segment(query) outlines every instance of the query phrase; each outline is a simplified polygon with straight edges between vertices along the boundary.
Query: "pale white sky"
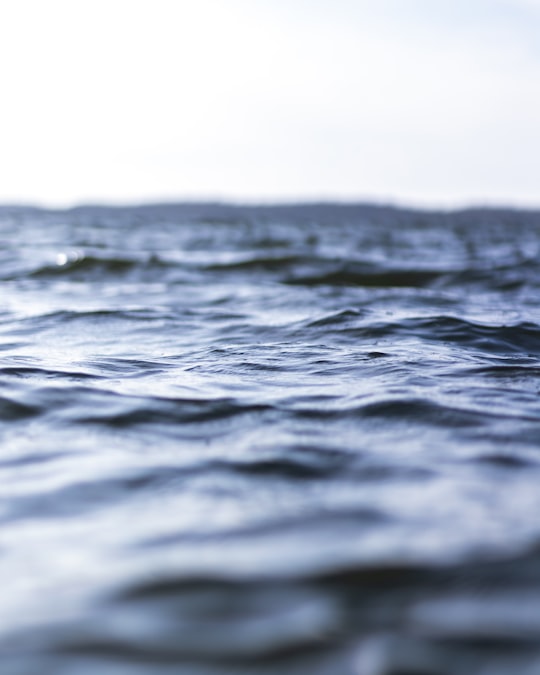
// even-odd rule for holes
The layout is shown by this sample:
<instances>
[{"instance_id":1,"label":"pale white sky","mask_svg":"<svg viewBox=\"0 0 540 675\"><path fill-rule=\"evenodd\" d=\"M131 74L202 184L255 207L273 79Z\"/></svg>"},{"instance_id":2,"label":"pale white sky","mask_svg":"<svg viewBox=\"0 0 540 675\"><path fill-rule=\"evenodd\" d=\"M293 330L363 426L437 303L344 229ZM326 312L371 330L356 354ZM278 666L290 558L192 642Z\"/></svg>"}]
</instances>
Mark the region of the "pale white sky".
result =
<instances>
[{"instance_id":1,"label":"pale white sky","mask_svg":"<svg viewBox=\"0 0 540 675\"><path fill-rule=\"evenodd\" d=\"M0 201L66 205L82 202L125 202L209 198L255 200L339 198L425 205L453 205L487 203L540 206L540 0L0 0Z\"/></svg>"}]
</instances>

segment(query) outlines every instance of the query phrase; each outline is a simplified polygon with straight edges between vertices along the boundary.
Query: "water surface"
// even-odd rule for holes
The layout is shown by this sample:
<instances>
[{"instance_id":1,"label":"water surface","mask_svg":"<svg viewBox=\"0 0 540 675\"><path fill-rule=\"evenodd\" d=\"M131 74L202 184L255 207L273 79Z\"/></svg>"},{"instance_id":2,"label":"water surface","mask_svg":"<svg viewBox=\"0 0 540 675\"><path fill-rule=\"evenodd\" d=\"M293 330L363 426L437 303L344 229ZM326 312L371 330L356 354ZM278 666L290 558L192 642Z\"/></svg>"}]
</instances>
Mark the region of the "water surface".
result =
<instances>
[{"instance_id":1,"label":"water surface","mask_svg":"<svg viewBox=\"0 0 540 675\"><path fill-rule=\"evenodd\" d=\"M527 675L540 672L540 213L489 210L437 213L359 206L241 207L195 204L116 209L89 207L57 212L26 208L0 208L0 520L0 640L1 672L10 675L238 674L329 675Z\"/></svg>"}]
</instances>

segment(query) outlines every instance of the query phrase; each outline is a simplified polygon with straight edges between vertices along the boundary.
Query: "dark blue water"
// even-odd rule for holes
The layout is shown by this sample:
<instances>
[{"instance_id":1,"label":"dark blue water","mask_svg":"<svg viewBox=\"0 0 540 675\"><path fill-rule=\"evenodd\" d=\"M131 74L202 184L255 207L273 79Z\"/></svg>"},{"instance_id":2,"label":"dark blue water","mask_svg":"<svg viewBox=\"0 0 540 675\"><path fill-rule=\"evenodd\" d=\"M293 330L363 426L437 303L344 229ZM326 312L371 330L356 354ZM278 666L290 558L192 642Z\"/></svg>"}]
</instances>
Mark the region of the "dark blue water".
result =
<instances>
[{"instance_id":1,"label":"dark blue water","mask_svg":"<svg viewBox=\"0 0 540 675\"><path fill-rule=\"evenodd\" d=\"M534 675L540 670L540 213L476 210L444 214L358 206L243 208L195 204L121 209L89 208L53 212L0 208L0 318L0 672L4 675L134 675L183 673L190 675Z\"/></svg>"}]
</instances>

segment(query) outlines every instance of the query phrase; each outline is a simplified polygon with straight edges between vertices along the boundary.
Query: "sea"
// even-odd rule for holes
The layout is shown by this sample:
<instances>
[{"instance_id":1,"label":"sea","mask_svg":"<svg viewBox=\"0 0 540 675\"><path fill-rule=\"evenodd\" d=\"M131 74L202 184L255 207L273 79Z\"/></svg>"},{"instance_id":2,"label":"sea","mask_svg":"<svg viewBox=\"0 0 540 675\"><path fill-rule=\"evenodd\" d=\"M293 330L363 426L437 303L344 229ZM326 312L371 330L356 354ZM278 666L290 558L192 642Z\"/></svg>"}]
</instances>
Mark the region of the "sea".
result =
<instances>
[{"instance_id":1,"label":"sea","mask_svg":"<svg viewBox=\"0 0 540 675\"><path fill-rule=\"evenodd\" d=\"M1 675L528 675L540 674L540 211L486 208L446 211L415 210L368 204L228 205L214 202L125 207L87 206L61 210L3 206L0 211L0 671Z\"/></svg>"}]
</instances>

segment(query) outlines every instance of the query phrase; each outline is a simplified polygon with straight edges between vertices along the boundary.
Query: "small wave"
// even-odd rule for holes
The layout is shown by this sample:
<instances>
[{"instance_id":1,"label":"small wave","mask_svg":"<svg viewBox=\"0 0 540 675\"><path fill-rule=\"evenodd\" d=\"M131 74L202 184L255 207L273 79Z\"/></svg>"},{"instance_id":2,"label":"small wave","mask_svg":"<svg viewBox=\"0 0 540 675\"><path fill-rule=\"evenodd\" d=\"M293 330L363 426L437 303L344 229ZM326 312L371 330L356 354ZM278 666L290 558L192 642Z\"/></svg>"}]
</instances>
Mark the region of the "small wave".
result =
<instances>
[{"instance_id":1,"label":"small wave","mask_svg":"<svg viewBox=\"0 0 540 675\"><path fill-rule=\"evenodd\" d=\"M540 353L540 326L531 322L524 322L511 325L489 325L451 316L440 315L436 316L403 319L396 323L392 322L366 323L340 328L340 333L344 336L373 339L405 336L418 338L430 342L440 342L453 343L463 347L472 348L486 355L501 355L510 354L537 357ZM329 319L328 324L333 324Z\"/></svg>"},{"instance_id":2,"label":"small wave","mask_svg":"<svg viewBox=\"0 0 540 675\"><path fill-rule=\"evenodd\" d=\"M0 420L7 422L10 421L25 420L39 414L40 410L38 407L27 404L5 397L0 397Z\"/></svg>"},{"instance_id":3,"label":"small wave","mask_svg":"<svg viewBox=\"0 0 540 675\"><path fill-rule=\"evenodd\" d=\"M330 314L315 320L308 321L305 325L307 327L318 327L331 326L333 327L343 325L347 325L358 320L359 318L364 316L364 312L356 309L345 309Z\"/></svg>"},{"instance_id":4,"label":"small wave","mask_svg":"<svg viewBox=\"0 0 540 675\"><path fill-rule=\"evenodd\" d=\"M59 276L69 276L72 278L85 278L96 275L105 275L115 277L124 275L131 271L136 267L141 264L140 261L123 258L108 258L91 255L82 255L72 260L67 260L55 265L46 265L34 271L30 276L36 278L45 278Z\"/></svg>"},{"instance_id":5,"label":"small wave","mask_svg":"<svg viewBox=\"0 0 540 675\"><path fill-rule=\"evenodd\" d=\"M195 424L216 422L248 415L259 414L272 410L271 406L256 404L245 405L230 399L192 399L153 397L138 397L88 390L86 394L87 402L81 390L77 394L77 399L81 402L71 410L68 397L66 400L67 406L66 413L67 417L79 423L105 425L117 428L131 427L143 425L164 425Z\"/></svg>"},{"instance_id":6,"label":"small wave","mask_svg":"<svg viewBox=\"0 0 540 675\"><path fill-rule=\"evenodd\" d=\"M70 483L54 489L37 490L31 495L12 497L3 517L4 522L10 522L14 520L32 520L63 518L76 518L89 511L107 510L114 503L123 503L131 497L140 498L143 493L150 493L173 483L178 483L180 479L189 476L189 472L183 472L171 466L165 467L153 467L127 476L109 477ZM51 456L33 458L31 463L50 461Z\"/></svg>"},{"instance_id":7,"label":"small wave","mask_svg":"<svg viewBox=\"0 0 540 675\"><path fill-rule=\"evenodd\" d=\"M298 274L284 279L285 283L292 285L316 286L320 285L339 286L352 286L390 288L417 288L426 287L445 275L441 271L435 270L402 269L398 268L386 269L371 268L367 265L345 264L336 269L315 273Z\"/></svg>"},{"instance_id":8,"label":"small wave","mask_svg":"<svg viewBox=\"0 0 540 675\"><path fill-rule=\"evenodd\" d=\"M117 282L121 280L138 281L162 281L166 279L168 283L190 280L193 278L193 272L187 262L183 264L176 261L168 261L156 255L149 256L138 253L131 257L109 257L105 255L93 254L82 254L71 259L67 255L56 264L52 265L48 264L12 277L16 279L21 278L34 279L38 281L58 279L81 282Z\"/></svg>"},{"instance_id":9,"label":"small wave","mask_svg":"<svg viewBox=\"0 0 540 675\"><path fill-rule=\"evenodd\" d=\"M215 272L281 272L285 272L296 267L311 264L312 260L307 257L295 255L280 256L252 256L247 258L226 263L215 263L210 265L206 265L204 269Z\"/></svg>"},{"instance_id":10,"label":"small wave","mask_svg":"<svg viewBox=\"0 0 540 675\"><path fill-rule=\"evenodd\" d=\"M531 460L516 454L504 453L491 453L482 455L471 460L505 470L524 469L533 467L535 463L531 461Z\"/></svg>"},{"instance_id":11,"label":"small wave","mask_svg":"<svg viewBox=\"0 0 540 675\"><path fill-rule=\"evenodd\" d=\"M311 408L295 409L294 414L300 418L342 419L375 420L387 421L389 423L400 421L410 425L430 425L452 429L478 426L489 422L492 417L491 411L485 410L458 408L425 399L403 398L390 397L383 400L368 402L360 405L354 404L337 409L327 409Z\"/></svg>"},{"instance_id":12,"label":"small wave","mask_svg":"<svg viewBox=\"0 0 540 675\"><path fill-rule=\"evenodd\" d=\"M484 366L479 366L466 369L462 372L457 373L458 376L471 375L480 375L492 379L499 380L506 379L510 381L521 381L519 380L534 381L540 378L540 367L527 363L526 365L514 364L499 364Z\"/></svg>"},{"instance_id":13,"label":"small wave","mask_svg":"<svg viewBox=\"0 0 540 675\"><path fill-rule=\"evenodd\" d=\"M25 366L6 366L0 368L0 377L5 376L9 378L28 380L53 380L62 381L62 380L73 381L92 380L99 376L87 372L76 370L77 371L62 370Z\"/></svg>"},{"instance_id":14,"label":"small wave","mask_svg":"<svg viewBox=\"0 0 540 675\"><path fill-rule=\"evenodd\" d=\"M174 315L164 313L162 309L146 308L136 308L130 309L126 308L122 310L104 309L74 310L62 310L37 314L14 320L6 324L3 331L6 335L27 336L34 336L46 331L53 331L59 334L69 326L76 328L79 323L81 332L75 333L79 339L84 336L84 327L92 327L119 325L123 323L140 323L147 327L153 323L161 323L166 320L174 320ZM108 332L102 332L102 338L106 338Z\"/></svg>"},{"instance_id":15,"label":"small wave","mask_svg":"<svg viewBox=\"0 0 540 675\"><path fill-rule=\"evenodd\" d=\"M529 322L524 322L513 325L488 325L453 317L443 316L426 319L404 321L402 327L405 331L412 332L418 331L423 337L449 341L476 348L487 353L515 353L536 356L540 354L540 327L536 324Z\"/></svg>"}]
</instances>

